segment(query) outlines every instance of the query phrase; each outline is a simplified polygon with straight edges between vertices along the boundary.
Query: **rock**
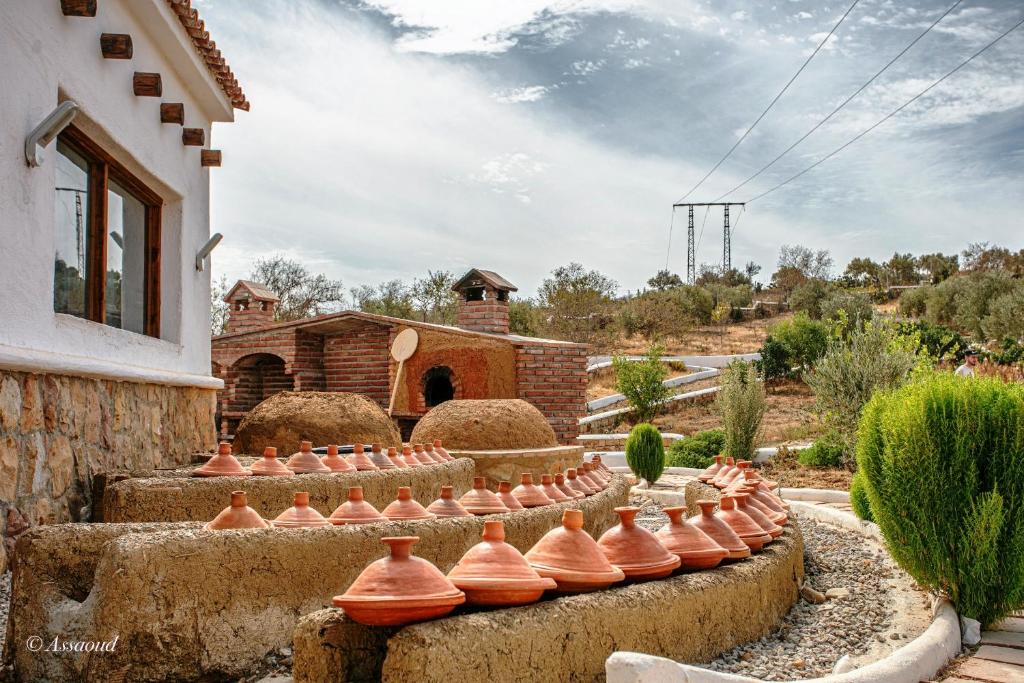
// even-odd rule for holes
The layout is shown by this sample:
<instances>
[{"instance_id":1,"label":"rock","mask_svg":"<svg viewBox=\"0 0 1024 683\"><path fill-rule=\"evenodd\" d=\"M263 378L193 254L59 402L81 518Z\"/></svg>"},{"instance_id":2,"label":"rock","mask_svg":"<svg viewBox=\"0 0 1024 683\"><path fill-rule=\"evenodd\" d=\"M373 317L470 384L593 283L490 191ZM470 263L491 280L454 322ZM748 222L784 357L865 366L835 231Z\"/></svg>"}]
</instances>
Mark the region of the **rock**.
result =
<instances>
[{"instance_id":1,"label":"rock","mask_svg":"<svg viewBox=\"0 0 1024 683\"><path fill-rule=\"evenodd\" d=\"M820 604L825 602L826 598L824 594L810 586L806 584L800 588L800 595L808 602L812 604Z\"/></svg>"},{"instance_id":2,"label":"rock","mask_svg":"<svg viewBox=\"0 0 1024 683\"><path fill-rule=\"evenodd\" d=\"M831 588L825 591L825 597L829 599L841 598L845 598L849 596L851 592L846 588Z\"/></svg>"},{"instance_id":3,"label":"rock","mask_svg":"<svg viewBox=\"0 0 1024 683\"><path fill-rule=\"evenodd\" d=\"M52 493L54 497L59 497L67 490L72 480L74 472L74 458L70 442L64 435L58 435L52 438L48 460Z\"/></svg>"},{"instance_id":4,"label":"rock","mask_svg":"<svg viewBox=\"0 0 1024 683\"><path fill-rule=\"evenodd\" d=\"M964 645L971 647L978 645L981 641L981 624L977 620L961 616L960 618L962 641Z\"/></svg>"},{"instance_id":5,"label":"rock","mask_svg":"<svg viewBox=\"0 0 1024 683\"><path fill-rule=\"evenodd\" d=\"M9 503L13 503L17 493L17 480L19 453L19 444L14 436L0 437L0 500Z\"/></svg>"},{"instance_id":6,"label":"rock","mask_svg":"<svg viewBox=\"0 0 1024 683\"><path fill-rule=\"evenodd\" d=\"M755 655L750 651L745 651L740 655L740 659L744 661L750 661L754 659Z\"/></svg>"},{"instance_id":7,"label":"rock","mask_svg":"<svg viewBox=\"0 0 1024 683\"><path fill-rule=\"evenodd\" d=\"M894 632L890 634L889 638L892 640L898 640L902 637L901 636L898 632Z\"/></svg>"},{"instance_id":8,"label":"rock","mask_svg":"<svg viewBox=\"0 0 1024 683\"><path fill-rule=\"evenodd\" d=\"M0 382L0 428L9 433L15 432L21 418L22 406L22 394L19 382L14 377L6 376Z\"/></svg>"},{"instance_id":9,"label":"rock","mask_svg":"<svg viewBox=\"0 0 1024 683\"><path fill-rule=\"evenodd\" d=\"M791 661L790 666L795 669L802 670L806 667L806 663L804 659L796 659Z\"/></svg>"}]
</instances>

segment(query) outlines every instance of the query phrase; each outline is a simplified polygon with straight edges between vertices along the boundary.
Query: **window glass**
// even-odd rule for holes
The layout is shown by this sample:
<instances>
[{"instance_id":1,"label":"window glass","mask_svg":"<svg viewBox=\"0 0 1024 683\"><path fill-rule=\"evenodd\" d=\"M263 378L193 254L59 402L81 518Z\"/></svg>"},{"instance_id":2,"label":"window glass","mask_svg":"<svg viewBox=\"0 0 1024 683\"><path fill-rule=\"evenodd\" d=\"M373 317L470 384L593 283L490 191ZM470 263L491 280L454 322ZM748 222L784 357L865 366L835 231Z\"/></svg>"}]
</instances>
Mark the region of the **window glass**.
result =
<instances>
[{"instance_id":1,"label":"window glass","mask_svg":"<svg viewBox=\"0 0 1024 683\"><path fill-rule=\"evenodd\" d=\"M107 245L105 315L106 324L139 333L145 333L145 205L111 179L108 183L108 222L106 235Z\"/></svg>"},{"instance_id":2,"label":"window glass","mask_svg":"<svg viewBox=\"0 0 1024 683\"><path fill-rule=\"evenodd\" d=\"M88 231L88 164L83 158L58 139L56 157L55 248L54 310L81 317L86 317L85 297L86 291L86 243Z\"/></svg>"}]
</instances>

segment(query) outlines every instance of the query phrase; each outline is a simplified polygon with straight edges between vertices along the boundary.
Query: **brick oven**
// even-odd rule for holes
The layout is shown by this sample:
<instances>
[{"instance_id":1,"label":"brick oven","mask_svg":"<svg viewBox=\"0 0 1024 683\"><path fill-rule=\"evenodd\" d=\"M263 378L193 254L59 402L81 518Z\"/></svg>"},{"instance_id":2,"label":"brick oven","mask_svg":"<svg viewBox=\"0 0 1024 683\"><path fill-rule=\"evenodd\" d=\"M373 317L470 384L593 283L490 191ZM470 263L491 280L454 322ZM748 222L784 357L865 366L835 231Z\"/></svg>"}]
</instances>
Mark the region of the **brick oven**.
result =
<instances>
[{"instance_id":1,"label":"brick oven","mask_svg":"<svg viewBox=\"0 0 1024 683\"><path fill-rule=\"evenodd\" d=\"M406 438L419 418L439 402L454 399L522 398L534 404L548 419L561 443L573 443L578 433L578 419L585 414L587 345L509 335L509 296L517 287L492 271L472 269L452 287L460 295L456 326L438 325L354 311L344 311L291 322L273 323L276 295L261 284L240 280L225 298L230 308L227 332L212 340L213 374L226 382L218 398L218 416L222 438L230 438L243 416L259 402L282 390L344 391L363 394L387 408L397 368L388 351L395 336L406 328L414 328L420 338L416 352L405 364L396 395L393 415Z\"/></svg>"}]
</instances>

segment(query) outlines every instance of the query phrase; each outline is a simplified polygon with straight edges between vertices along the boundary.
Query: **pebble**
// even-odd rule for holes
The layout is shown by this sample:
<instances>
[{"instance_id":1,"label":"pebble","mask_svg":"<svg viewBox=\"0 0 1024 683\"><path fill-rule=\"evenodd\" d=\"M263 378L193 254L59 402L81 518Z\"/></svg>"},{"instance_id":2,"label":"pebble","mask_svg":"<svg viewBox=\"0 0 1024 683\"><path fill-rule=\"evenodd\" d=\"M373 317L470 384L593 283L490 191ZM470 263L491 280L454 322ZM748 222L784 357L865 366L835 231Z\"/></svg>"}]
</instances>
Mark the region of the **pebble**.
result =
<instances>
[{"instance_id":1,"label":"pebble","mask_svg":"<svg viewBox=\"0 0 1024 683\"><path fill-rule=\"evenodd\" d=\"M804 600L812 604L819 605L825 602L826 598L826 595L806 584L800 588L800 593Z\"/></svg>"},{"instance_id":2,"label":"pebble","mask_svg":"<svg viewBox=\"0 0 1024 683\"><path fill-rule=\"evenodd\" d=\"M0 652L3 651L7 628L7 622L9 610L11 582L12 573L8 571L0 575Z\"/></svg>"}]
</instances>

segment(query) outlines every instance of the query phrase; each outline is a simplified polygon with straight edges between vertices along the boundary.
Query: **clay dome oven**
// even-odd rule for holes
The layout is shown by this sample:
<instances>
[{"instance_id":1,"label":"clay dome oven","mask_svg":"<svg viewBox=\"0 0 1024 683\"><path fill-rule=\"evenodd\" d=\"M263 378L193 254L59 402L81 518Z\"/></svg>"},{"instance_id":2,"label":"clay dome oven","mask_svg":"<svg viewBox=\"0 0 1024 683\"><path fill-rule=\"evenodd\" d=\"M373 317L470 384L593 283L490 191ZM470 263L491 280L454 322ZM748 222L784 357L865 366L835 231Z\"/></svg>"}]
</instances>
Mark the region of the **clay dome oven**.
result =
<instances>
[{"instance_id":1,"label":"clay dome oven","mask_svg":"<svg viewBox=\"0 0 1024 683\"><path fill-rule=\"evenodd\" d=\"M554 431L542 413L530 403L519 399L491 399L487 400L454 400L446 401L429 411L417 424L412 433L411 442L423 442L437 438L450 450L505 450L546 448L558 445Z\"/></svg>"}]
</instances>

